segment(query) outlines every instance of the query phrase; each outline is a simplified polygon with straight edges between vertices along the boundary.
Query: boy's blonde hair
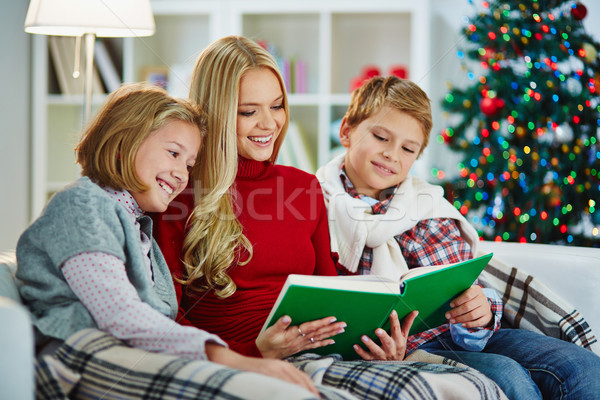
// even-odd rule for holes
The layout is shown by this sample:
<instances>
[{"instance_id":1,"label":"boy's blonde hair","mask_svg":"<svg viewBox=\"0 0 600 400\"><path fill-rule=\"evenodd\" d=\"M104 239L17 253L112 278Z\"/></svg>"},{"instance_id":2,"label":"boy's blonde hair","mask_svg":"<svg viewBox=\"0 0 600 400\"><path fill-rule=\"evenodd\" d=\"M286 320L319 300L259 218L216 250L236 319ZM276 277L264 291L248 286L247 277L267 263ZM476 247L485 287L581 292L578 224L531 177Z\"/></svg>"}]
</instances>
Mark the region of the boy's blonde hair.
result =
<instances>
[{"instance_id":1,"label":"boy's blonde hair","mask_svg":"<svg viewBox=\"0 0 600 400\"><path fill-rule=\"evenodd\" d=\"M257 68L264 68L272 71L279 81L283 95L283 104L286 114L286 119L281 132L274 144L274 151L269 161L275 162L289 123L289 108L284 83L273 56L255 42L242 36L227 36L215 41L201 53L195 65L190 91L190 99L208 111L208 133L201 154L198 168L193 172L195 207L188 222L189 229L184 242L183 259L187 274L180 281L199 291L214 289L218 297L228 297L236 291L236 285L226 272L232 264L245 264L252 255L252 247L242 232L242 227L235 214L232 189L237 173L238 156L237 143L237 122L240 82L244 73ZM247 260L240 260L243 249L248 255Z\"/></svg>"},{"instance_id":2,"label":"boy's blonde hair","mask_svg":"<svg viewBox=\"0 0 600 400\"><path fill-rule=\"evenodd\" d=\"M423 131L424 140L418 156L420 156L428 144L431 130L433 126L430 100L425 92L417 85L411 81L393 76L386 77L376 76L366 82L352 93L350 104L345 115L347 124L353 128L386 106L405 113L413 117L420 125Z\"/></svg>"},{"instance_id":3,"label":"boy's blonde hair","mask_svg":"<svg viewBox=\"0 0 600 400\"><path fill-rule=\"evenodd\" d=\"M135 83L137 84L124 85L109 95L83 134L76 148L76 162L82 166L82 175L87 176L97 184L110 187L116 190L127 190L131 192L142 192L148 189L142 182L135 171L135 157L142 142L153 132L173 121L181 121L197 126L202 136L205 132L205 117L198 107L187 101L171 97L162 89L146 83Z\"/></svg>"}]
</instances>

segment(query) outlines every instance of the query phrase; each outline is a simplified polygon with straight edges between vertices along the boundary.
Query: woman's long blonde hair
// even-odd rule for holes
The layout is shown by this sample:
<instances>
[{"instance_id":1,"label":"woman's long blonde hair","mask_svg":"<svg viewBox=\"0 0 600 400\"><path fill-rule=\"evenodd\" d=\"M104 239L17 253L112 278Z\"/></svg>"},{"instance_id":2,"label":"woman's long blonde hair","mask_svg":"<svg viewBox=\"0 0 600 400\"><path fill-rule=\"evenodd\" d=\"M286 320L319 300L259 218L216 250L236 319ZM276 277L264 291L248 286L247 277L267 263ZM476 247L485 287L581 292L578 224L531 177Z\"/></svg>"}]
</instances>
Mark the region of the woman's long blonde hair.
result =
<instances>
[{"instance_id":1,"label":"woman's long blonde hair","mask_svg":"<svg viewBox=\"0 0 600 400\"><path fill-rule=\"evenodd\" d=\"M208 133L202 147L198 163L192 173L195 201L196 205L190 216L183 248L183 259L186 269L186 276L180 281L198 292L214 289L217 296L224 298L233 294L237 287L226 271L234 264L242 265L248 262L252 256L252 245L243 234L243 229L236 216L232 189L237 173L238 156L237 145L237 120L240 80L247 71L257 68L266 68L272 71L279 80L284 98L283 102L286 113L286 120L281 132L274 145L274 151L269 161L275 162L289 122L289 108L284 84L275 60L268 52L252 40L239 36L227 36L212 43L201 53L194 68L190 91L190 99L206 110L208 115Z\"/></svg>"}]
</instances>

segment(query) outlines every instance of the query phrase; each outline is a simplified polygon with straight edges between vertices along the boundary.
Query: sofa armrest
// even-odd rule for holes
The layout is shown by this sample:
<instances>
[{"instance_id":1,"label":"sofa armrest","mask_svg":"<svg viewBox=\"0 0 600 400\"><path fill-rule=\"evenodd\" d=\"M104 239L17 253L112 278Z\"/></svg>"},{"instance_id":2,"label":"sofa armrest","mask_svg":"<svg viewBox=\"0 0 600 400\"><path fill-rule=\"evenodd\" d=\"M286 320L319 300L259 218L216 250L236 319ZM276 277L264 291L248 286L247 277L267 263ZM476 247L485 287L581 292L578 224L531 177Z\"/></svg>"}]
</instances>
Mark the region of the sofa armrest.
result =
<instances>
[{"instance_id":1,"label":"sofa armrest","mask_svg":"<svg viewBox=\"0 0 600 400\"><path fill-rule=\"evenodd\" d=\"M600 249L594 248L524 243L517 243L484 241L479 243L479 252L494 252L494 257L508 264L523 270L537 279L560 297L575 307L584 317L596 335L600 333Z\"/></svg>"},{"instance_id":2,"label":"sofa armrest","mask_svg":"<svg viewBox=\"0 0 600 400\"><path fill-rule=\"evenodd\" d=\"M34 373L34 346L33 329L29 312L20 302L20 298L14 276L16 269L16 258L14 252L0 252L0 368L0 399L33 399L35 394Z\"/></svg>"},{"instance_id":3,"label":"sofa armrest","mask_svg":"<svg viewBox=\"0 0 600 400\"><path fill-rule=\"evenodd\" d=\"M6 297L0 297L0 319L2 323L0 329L0 381L0 399L33 399L35 390L34 377L34 348L33 329L28 311L20 304Z\"/></svg>"}]
</instances>

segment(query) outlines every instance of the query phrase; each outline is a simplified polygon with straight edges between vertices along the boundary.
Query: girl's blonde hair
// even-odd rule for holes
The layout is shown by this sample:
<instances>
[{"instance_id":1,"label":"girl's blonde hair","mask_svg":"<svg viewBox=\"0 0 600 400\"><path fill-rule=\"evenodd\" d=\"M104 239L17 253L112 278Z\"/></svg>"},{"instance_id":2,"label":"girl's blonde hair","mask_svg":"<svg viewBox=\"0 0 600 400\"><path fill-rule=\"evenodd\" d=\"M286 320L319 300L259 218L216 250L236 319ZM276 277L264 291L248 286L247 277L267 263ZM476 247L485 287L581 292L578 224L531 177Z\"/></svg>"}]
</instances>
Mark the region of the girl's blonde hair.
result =
<instances>
[{"instance_id":1,"label":"girl's blonde hair","mask_svg":"<svg viewBox=\"0 0 600 400\"><path fill-rule=\"evenodd\" d=\"M279 81L283 95L283 103L286 114L286 119L281 132L276 140L270 162L275 162L289 123L289 109L284 83L273 56L255 42L242 36L227 36L212 43L201 53L194 68L190 91L190 98L208 112L208 134L200 156L198 167L192 173L196 206L191 213L183 249L183 260L187 274L179 281L198 291L214 290L217 296L224 298L234 294L236 285L227 273L227 269L234 264L243 265L252 258L252 245L243 234L243 229L236 216L233 194L238 162L237 137L237 121L240 81L245 72L258 68L265 68L272 71Z\"/></svg>"},{"instance_id":2,"label":"girl's blonde hair","mask_svg":"<svg viewBox=\"0 0 600 400\"><path fill-rule=\"evenodd\" d=\"M433 124L431 110L430 100L425 92L417 85L411 81L393 76L386 77L376 76L366 82L352 93L351 101L345 116L349 127L355 127L368 118L386 106L405 113L413 117L420 125L423 131L424 140L418 156L420 156L428 144L431 129Z\"/></svg>"},{"instance_id":3,"label":"girl's blonde hair","mask_svg":"<svg viewBox=\"0 0 600 400\"><path fill-rule=\"evenodd\" d=\"M108 186L117 190L127 190L131 192L142 192L148 189L142 182L135 171L135 157L142 142L153 132L173 121L181 121L197 126L202 136L206 131L205 118L198 107L187 101L171 97L162 89L146 83L137 83L123 86L108 96L98 112L84 132L80 141L76 147L76 162L82 166L82 175L86 176L99 185Z\"/></svg>"}]
</instances>

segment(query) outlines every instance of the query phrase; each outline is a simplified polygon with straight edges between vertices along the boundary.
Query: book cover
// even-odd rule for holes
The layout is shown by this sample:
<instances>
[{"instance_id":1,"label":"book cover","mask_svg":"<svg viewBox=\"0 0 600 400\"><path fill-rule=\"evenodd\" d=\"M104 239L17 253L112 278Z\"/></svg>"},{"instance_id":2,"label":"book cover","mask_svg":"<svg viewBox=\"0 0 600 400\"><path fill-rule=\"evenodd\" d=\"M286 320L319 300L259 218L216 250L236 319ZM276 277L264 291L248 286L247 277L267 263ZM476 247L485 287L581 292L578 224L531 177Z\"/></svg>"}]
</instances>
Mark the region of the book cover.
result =
<instances>
[{"instance_id":1,"label":"book cover","mask_svg":"<svg viewBox=\"0 0 600 400\"><path fill-rule=\"evenodd\" d=\"M121 85L121 79L104 41L100 39L96 41L94 48L96 64L107 92L110 93L118 89Z\"/></svg>"},{"instance_id":2,"label":"book cover","mask_svg":"<svg viewBox=\"0 0 600 400\"><path fill-rule=\"evenodd\" d=\"M449 265L415 268L404 275L400 282L394 282L374 275L330 277L307 275L290 275L262 329L264 331L284 315L290 315L293 325L331 316L347 323L345 332L334 337L335 344L310 351L320 354L340 353L347 360L359 358L351 346L361 343L360 336L366 335L376 342L375 329L382 328L389 332L389 315L394 308L401 319L414 309L420 311L409 333L412 334L434 328L447 322L444 314L450 309L449 304L452 299L471 286L492 257L491 253L474 259Z\"/></svg>"}]
</instances>

